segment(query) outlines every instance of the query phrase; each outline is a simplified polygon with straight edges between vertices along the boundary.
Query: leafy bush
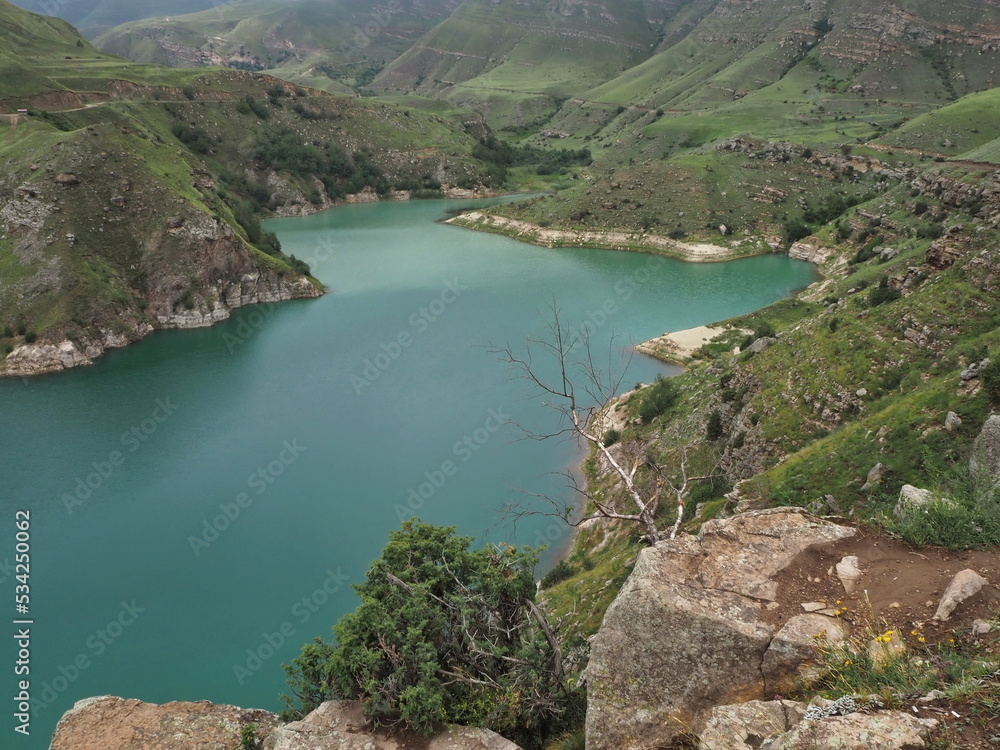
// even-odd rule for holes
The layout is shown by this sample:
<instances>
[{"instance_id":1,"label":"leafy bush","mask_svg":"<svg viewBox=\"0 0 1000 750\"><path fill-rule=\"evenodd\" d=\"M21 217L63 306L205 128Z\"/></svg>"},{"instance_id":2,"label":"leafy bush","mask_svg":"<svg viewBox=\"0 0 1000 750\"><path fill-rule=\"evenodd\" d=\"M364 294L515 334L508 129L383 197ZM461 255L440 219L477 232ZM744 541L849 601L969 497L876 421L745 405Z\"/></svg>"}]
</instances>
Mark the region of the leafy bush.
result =
<instances>
[{"instance_id":1,"label":"leafy bush","mask_svg":"<svg viewBox=\"0 0 1000 750\"><path fill-rule=\"evenodd\" d=\"M722 437L723 433L721 413L717 410L712 410L709 415L706 426L706 436L708 440L715 441Z\"/></svg>"},{"instance_id":2,"label":"leafy bush","mask_svg":"<svg viewBox=\"0 0 1000 750\"><path fill-rule=\"evenodd\" d=\"M875 307L899 299L902 295L899 290L888 286L888 277L883 277L877 287L871 290L868 298L870 306Z\"/></svg>"},{"instance_id":3,"label":"leafy bush","mask_svg":"<svg viewBox=\"0 0 1000 750\"><path fill-rule=\"evenodd\" d=\"M793 243L810 235L812 230L802 219L797 217L787 219L783 225L784 238L786 243Z\"/></svg>"},{"instance_id":4,"label":"leafy bush","mask_svg":"<svg viewBox=\"0 0 1000 750\"><path fill-rule=\"evenodd\" d=\"M1000 402L1000 353L994 353L988 366L980 373L980 377L984 392L994 405Z\"/></svg>"},{"instance_id":5,"label":"leafy bush","mask_svg":"<svg viewBox=\"0 0 1000 750\"><path fill-rule=\"evenodd\" d=\"M211 141L211 136L205 131L199 127L195 126L191 126L181 121L176 121L171 128L171 132L175 137L194 151L198 153L205 154L209 152Z\"/></svg>"},{"instance_id":6,"label":"leafy bush","mask_svg":"<svg viewBox=\"0 0 1000 750\"><path fill-rule=\"evenodd\" d=\"M621 440L621 433L618 429L611 428L604 434L603 443L607 448Z\"/></svg>"},{"instance_id":7,"label":"leafy bush","mask_svg":"<svg viewBox=\"0 0 1000 750\"><path fill-rule=\"evenodd\" d=\"M563 558L540 580L540 587L544 589L548 588L573 576L578 571Z\"/></svg>"},{"instance_id":8,"label":"leafy bush","mask_svg":"<svg viewBox=\"0 0 1000 750\"><path fill-rule=\"evenodd\" d=\"M636 412L642 422L647 424L665 412L676 403L680 395L679 389L674 381L657 374L655 381L638 393L638 401Z\"/></svg>"},{"instance_id":9,"label":"leafy bush","mask_svg":"<svg viewBox=\"0 0 1000 750\"><path fill-rule=\"evenodd\" d=\"M34 343L37 338L36 332L32 330L25 331L24 337L25 343L30 344Z\"/></svg>"},{"instance_id":10,"label":"leafy bush","mask_svg":"<svg viewBox=\"0 0 1000 750\"><path fill-rule=\"evenodd\" d=\"M243 102L246 112L251 112L256 115L259 119L266 120L270 117L266 106L263 102L259 101L249 94L247 94ZM242 112L245 111L238 106L238 110Z\"/></svg>"},{"instance_id":11,"label":"leafy bush","mask_svg":"<svg viewBox=\"0 0 1000 750\"><path fill-rule=\"evenodd\" d=\"M488 727L513 739L526 748L539 748L547 737L562 733L582 716L582 702L553 670L554 652L533 614L535 550L496 546L473 550L471 537L456 536L454 527L437 527L413 520L393 532L380 558L371 565L364 582L354 587L361 601L357 610L344 616L334 627L335 645L315 639L285 668L294 698L283 696L290 709L286 716L298 716L330 697L359 699L369 717L381 724L404 724L419 732L431 733L444 722Z\"/></svg>"}]
</instances>

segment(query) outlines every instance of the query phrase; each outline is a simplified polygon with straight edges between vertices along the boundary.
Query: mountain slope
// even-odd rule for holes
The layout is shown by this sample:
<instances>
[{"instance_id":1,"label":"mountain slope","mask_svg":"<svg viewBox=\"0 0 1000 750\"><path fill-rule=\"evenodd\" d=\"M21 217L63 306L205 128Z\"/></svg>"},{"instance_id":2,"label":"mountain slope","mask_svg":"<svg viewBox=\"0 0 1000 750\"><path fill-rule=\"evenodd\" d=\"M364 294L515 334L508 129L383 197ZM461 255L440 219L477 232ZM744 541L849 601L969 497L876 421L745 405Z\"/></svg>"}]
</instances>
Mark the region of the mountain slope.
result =
<instances>
[{"instance_id":1,"label":"mountain slope","mask_svg":"<svg viewBox=\"0 0 1000 750\"><path fill-rule=\"evenodd\" d=\"M318 210L352 193L385 194L394 189L426 190L440 196L444 181L471 189L489 181L488 167L468 156L477 142L456 123L368 100L319 95L263 75L223 69L179 70L133 64L98 52L62 22L39 19L0 0L0 30L33 52L20 57L14 74L0 78L0 156L6 167L0 178L0 358L0 374L31 374L87 363L109 347L122 346L158 328L211 325L242 305L321 294L306 262L283 253L275 237L261 230L259 218L275 213L292 214Z\"/></svg>"},{"instance_id":2,"label":"mountain slope","mask_svg":"<svg viewBox=\"0 0 1000 750\"><path fill-rule=\"evenodd\" d=\"M75 0L71 2L61 2L57 0L18 0L15 5L35 13L63 18L89 36L93 37L109 28L132 20L150 17L164 11L163 3L156 0ZM224 5L220 0L170 0L169 11L176 14L191 13Z\"/></svg>"},{"instance_id":3,"label":"mountain slope","mask_svg":"<svg viewBox=\"0 0 1000 750\"><path fill-rule=\"evenodd\" d=\"M559 100L603 82L647 57L656 45L656 32L641 4L624 0L606 0L590 3L573 3L550 0L514 1L470 0L380 73L373 85L376 90L409 91L441 97L464 106L476 107L499 123L527 124L555 108Z\"/></svg>"},{"instance_id":4,"label":"mountain slope","mask_svg":"<svg viewBox=\"0 0 1000 750\"><path fill-rule=\"evenodd\" d=\"M349 91L351 85L365 85L386 62L400 56L413 42L457 7L460 0L412 0L373 4L367 0L302 0L292 3L269 0L245 0L195 14L143 19L113 28L94 41L102 50L141 62L154 62L172 66L223 65L254 70L271 70L287 80L324 89Z\"/></svg>"}]
</instances>

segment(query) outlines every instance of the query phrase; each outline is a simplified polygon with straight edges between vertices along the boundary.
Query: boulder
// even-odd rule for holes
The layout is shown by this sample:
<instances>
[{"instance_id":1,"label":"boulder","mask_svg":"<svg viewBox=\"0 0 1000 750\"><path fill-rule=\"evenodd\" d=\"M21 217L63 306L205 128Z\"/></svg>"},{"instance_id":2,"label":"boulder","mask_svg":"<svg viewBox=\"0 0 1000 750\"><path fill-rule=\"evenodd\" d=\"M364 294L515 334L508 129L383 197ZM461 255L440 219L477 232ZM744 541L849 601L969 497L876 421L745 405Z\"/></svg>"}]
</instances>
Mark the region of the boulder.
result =
<instances>
[{"instance_id":1,"label":"boulder","mask_svg":"<svg viewBox=\"0 0 1000 750\"><path fill-rule=\"evenodd\" d=\"M804 718L806 708L804 704L793 701L782 700L778 701L751 701L742 704L721 706L713 708L704 730L700 733L701 747L717 750L756 750L762 741L785 733Z\"/></svg>"},{"instance_id":2,"label":"boulder","mask_svg":"<svg viewBox=\"0 0 1000 750\"><path fill-rule=\"evenodd\" d=\"M970 364L966 369L961 372L960 377L962 381L967 381L978 378L983 370L985 370L990 364L990 359L985 359L979 362Z\"/></svg>"},{"instance_id":3,"label":"boulder","mask_svg":"<svg viewBox=\"0 0 1000 750\"><path fill-rule=\"evenodd\" d=\"M914 509L923 508L930 504L934 499L934 495L931 491L905 484L901 487L898 500L894 509L894 515L899 518L908 511Z\"/></svg>"},{"instance_id":4,"label":"boulder","mask_svg":"<svg viewBox=\"0 0 1000 750\"><path fill-rule=\"evenodd\" d=\"M987 580L971 569L966 569L957 573L948 586L943 595L933 619L940 621L948 620L952 613L962 602L978 593L988 582Z\"/></svg>"},{"instance_id":5,"label":"boulder","mask_svg":"<svg viewBox=\"0 0 1000 750\"><path fill-rule=\"evenodd\" d=\"M836 566L836 572L848 595L854 592L858 580L861 576L861 572L858 563L858 556L850 555L852 556L845 556Z\"/></svg>"},{"instance_id":6,"label":"boulder","mask_svg":"<svg viewBox=\"0 0 1000 750\"><path fill-rule=\"evenodd\" d=\"M592 642L591 659L586 674L588 686L587 747L591 750L626 750L667 744L684 731L699 731L713 706L764 698L765 681L761 666L775 630L761 618L764 605L778 599L777 583L772 579L806 548L852 536L856 531L813 517L799 508L774 508L706 522L697 536L682 536L642 550L631 575L610 608Z\"/></svg>"},{"instance_id":7,"label":"boulder","mask_svg":"<svg viewBox=\"0 0 1000 750\"><path fill-rule=\"evenodd\" d=\"M265 740L262 750L399 750L416 747L426 750L520 750L517 745L489 730L464 727L450 727L430 737L425 737L403 733L391 733L386 729L367 730L363 708L358 701L329 701L322 704L302 720L278 727Z\"/></svg>"},{"instance_id":8,"label":"boulder","mask_svg":"<svg viewBox=\"0 0 1000 750\"><path fill-rule=\"evenodd\" d=\"M924 747L926 738L938 723L932 719L922 719L899 711L880 711L872 714L852 713L841 716L832 716L817 720L803 720L788 732L765 741L759 746L759 750L843 750L847 748L864 748L868 750L911 750Z\"/></svg>"},{"instance_id":9,"label":"boulder","mask_svg":"<svg viewBox=\"0 0 1000 750\"><path fill-rule=\"evenodd\" d=\"M986 420L980 433L975 442L972 455L970 459L970 472L974 481L978 484L987 485L993 485L1000 484L1000 415L992 415Z\"/></svg>"},{"instance_id":10,"label":"boulder","mask_svg":"<svg viewBox=\"0 0 1000 750\"><path fill-rule=\"evenodd\" d=\"M845 641L851 633L847 624L838 618L816 613L793 616L773 637L763 657L762 670L765 683L764 694L771 695L785 692L794 687L796 682L805 675L804 670L815 658L818 645L836 645Z\"/></svg>"},{"instance_id":11,"label":"boulder","mask_svg":"<svg viewBox=\"0 0 1000 750\"><path fill-rule=\"evenodd\" d=\"M773 337L761 337L752 342L748 348L748 351L758 354L764 351L777 342L777 339Z\"/></svg>"},{"instance_id":12,"label":"boulder","mask_svg":"<svg viewBox=\"0 0 1000 750\"><path fill-rule=\"evenodd\" d=\"M962 424L963 420L955 412L949 411L946 416L944 424L945 429L950 432L953 431Z\"/></svg>"},{"instance_id":13,"label":"boulder","mask_svg":"<svg viewBox=\"0 0 1000 750\"><path fill-rule=\"evenodd\" d=\"M880 462L878 462L870 469L867 475L865 484L861 488L862 491L866 491L878 484L883 477L889 470L885 465Z\"/></svg>"},{"instance_id":14,"label":"boulder","mask_svg":"<svg viewBox=\"0 0 1000 750\"><path fill-rule=\"evenodd\" d=\"M111 696L82 699L58 721L49 750L189 750L193 748L214 748L218 750L234 750L238 748L243 727L253 723L260 738L266 735L278 724L278 716L260 709L246 709L207 702L173 702L159 705Z\"/></svg>"},{"instance_id":15,"label":"boulder","mask_svg":"<svg viewBox=\"0 0 1000 750\"><path fill-rule=\"evenodd\" d=\"M281 726L275 714L259 709L244 709L207 702L175 702L157 705L134 700L105 696L80 701L60 719L49 750L240 750L242 729L252 724L261 750L400 750L418 747L422 750L521 750L518 746L489 730L451 726L429 737L368 727L361 704L356 701L332 701L324 703L300 721Z\"/></svg>"},{"instance_id":16,"label":"boulder","mask_svg":"<svg viewBox=\"0 0 1000 750\"><path fill-rule=\"evenodd\" d=\"M64 187L77 185L80 183L80 179L77 175L69 173L62 173L57 175L54 179L56 183Z\"/></svg>"}]
</instances>

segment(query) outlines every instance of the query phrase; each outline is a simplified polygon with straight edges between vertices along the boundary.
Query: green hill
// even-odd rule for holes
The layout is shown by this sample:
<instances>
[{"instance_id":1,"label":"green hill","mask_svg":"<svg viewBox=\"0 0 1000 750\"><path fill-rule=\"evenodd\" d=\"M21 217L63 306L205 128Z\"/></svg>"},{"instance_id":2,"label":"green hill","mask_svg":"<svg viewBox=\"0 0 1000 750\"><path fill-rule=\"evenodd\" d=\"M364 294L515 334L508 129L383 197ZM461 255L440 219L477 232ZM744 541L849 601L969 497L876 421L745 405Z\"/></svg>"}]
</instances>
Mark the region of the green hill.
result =
<instances>
[{"instance_id":1,"label":"green hill","mask_svg":"<svg viewBox=\"0 0 1000 750\"><path fill-rule=\"evenodd\" d=\"M51 16L57 16L68 21L85 34L92 37L112 27L132 20L150 17L163 11L164 4L156 0L74 0L70 2L62 2L58 0L20 0L14 4L34 13ZM170 12L179 14L195 12L223 5L217 0L170 0Z\"/></svg>"},{"instance_id":2,"label":"green hill","mask_svg":"<svg viewBox=\"0 0 1000 750\"><path fill-rule=\"evenodd\" d=\"M33 373L88 361L108 347L125 345L156 328L205 325L228 316L232 307L321 293L305 262L284 254L274 237L260 230L260 217L317 210L351 193L417 190L440 196L444 180L467 189L491 183L491 167L469 156L477 142L459 122L370 100L330 96L260 74L220 68L189 70L137 64L98 52L64 22L32 15L0 0L0 28L7 49L16 42L23 54L0 57L5 73L0 78L0 157L6 166L0 178L0 343L0 372Z\"/></svg>"},{"instance_id":3,"label":"green hill","mask_svg":"<svg viewBox=\"0 0 1000 750\"><path fill-rule=\"evenodd\" d=\"M597 3L569 4L551 0L531 0L527 2L470 0L386 68L372 84L376 91L413 92L440 97L486 114L493 123L534 126L551 114L562 100L611 78L646 58L658 42L655 24L648 22L644 6L629 0L605 0Z\"/></svg>"},{"instance_id":4,"label":"green hill","mask_svg":"<svg viewBox=\"0 0 1000 750\"><path fill-rule=\"evenodd\" d=\"M207 65L220 65L251 70L267 70L296 83L333 91L348 91L366 86L385 64L406 51L413 42L458 6L458 0L411 0L375 6L366 0L303 0L291 3L268 0L244 0L194 14L142 19L113 28L94 41L102 50L141 62L155 62L175 67Z\"/></svg>"}]
</instances>

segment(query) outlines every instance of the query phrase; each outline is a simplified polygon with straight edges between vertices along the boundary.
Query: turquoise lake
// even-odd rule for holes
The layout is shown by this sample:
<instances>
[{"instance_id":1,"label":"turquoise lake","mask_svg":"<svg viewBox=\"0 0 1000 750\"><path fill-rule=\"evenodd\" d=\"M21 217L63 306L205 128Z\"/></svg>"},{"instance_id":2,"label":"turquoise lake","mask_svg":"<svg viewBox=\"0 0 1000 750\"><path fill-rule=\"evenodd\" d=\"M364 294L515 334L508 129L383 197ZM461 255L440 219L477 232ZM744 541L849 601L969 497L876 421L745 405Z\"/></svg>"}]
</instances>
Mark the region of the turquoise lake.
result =
<instances>
[{"instance_id":1,"label":"turquoise lake","mask_svg":"<svg viewBox=\"0 0 1000 750\"><path fill-rule=\"evenodd\" d=\"M555 299L572 327L588 326L598 351L629 352L631 343L760 308L815 280L812 266L777 255L719 264L687 264L646 255L575 249L543 249L442 224L446 212L482 202L427 201L344 206L311 217L268 221L287 251L309 261L330 292L321 298L245 308L214 328L156 333L137 345L109 353L93 366L37 379L0 380L2 491L0 495L0 595L9 633L0 652L4 694L3 747L46 749L56 721L77 699L108 694L157 702L201 699L278 710L285 680L280 666L357 604L352 590L400 520L413 514L485 541L562 545L569 536L548 518L528 518L511 530L498 511L525 491L570 497L558 472L572 466L580 453L573 443L522 441L507 419L544 431L557 424L538 396L483 347L543 335L546 309ZM15 511L31 510L30 693L36 705L28 739L13 732L17 692L14 595ZM636 355L623 382L628 387L671 369Z\"/></svg>"}]
</instances>

